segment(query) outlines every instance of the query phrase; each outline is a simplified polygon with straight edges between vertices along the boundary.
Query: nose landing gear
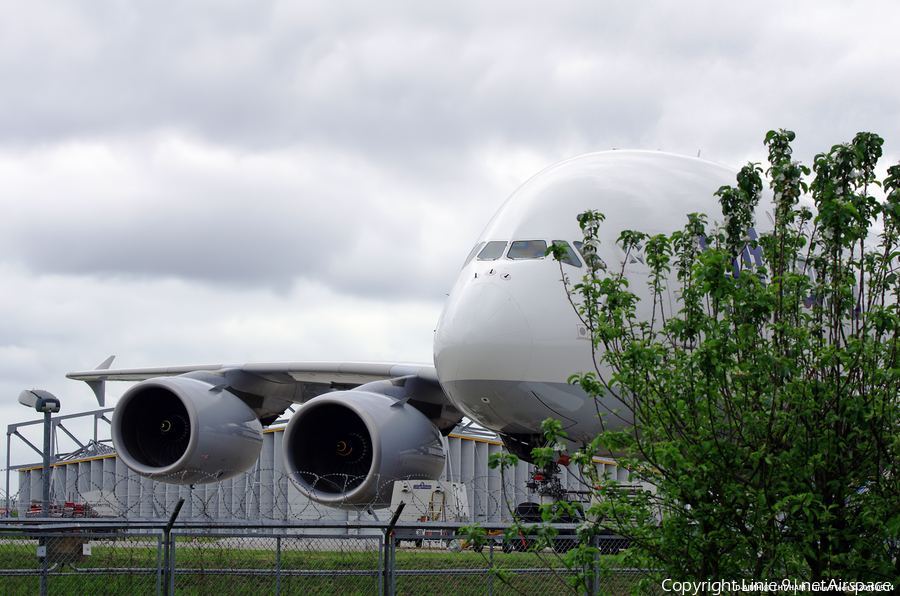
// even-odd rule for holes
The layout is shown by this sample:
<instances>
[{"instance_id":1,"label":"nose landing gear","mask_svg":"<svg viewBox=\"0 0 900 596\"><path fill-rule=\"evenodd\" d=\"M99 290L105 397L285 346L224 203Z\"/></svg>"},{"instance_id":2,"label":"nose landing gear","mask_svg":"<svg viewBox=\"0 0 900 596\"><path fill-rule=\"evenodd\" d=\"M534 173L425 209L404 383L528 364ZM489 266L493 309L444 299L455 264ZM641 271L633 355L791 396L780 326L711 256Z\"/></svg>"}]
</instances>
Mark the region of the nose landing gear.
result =
<instances>
[{"instance_id":1,"label":"nose landing gear","mask_svg":"<svg viewBox=\"0 0 900 596\"><path fill-rule=\"evenodd\" d=\"M543 466L533 466L530 479L525 486L533 493L537 494L542 503L567 503L575 505L575 510L581 513L576 517L567 512L555 520L559 523L578 523L583 521L583 510L582 499L585 495L590 496L590 492L568 490L563 487L561 479L562 467L568 465L570 459L563 454L558 462L549 462ZM518 521L527 524L536 524L543 521L539 502L523 502L516 506L515 516ZM561 553L567 552L579 544L574 530L562 530L554 540L554 551ZM526 551L534 545L534 540L526 537L520 537L510 543L509 550ZM504 552L508 546L504 543Z\"/></svg>"}]
</instances>

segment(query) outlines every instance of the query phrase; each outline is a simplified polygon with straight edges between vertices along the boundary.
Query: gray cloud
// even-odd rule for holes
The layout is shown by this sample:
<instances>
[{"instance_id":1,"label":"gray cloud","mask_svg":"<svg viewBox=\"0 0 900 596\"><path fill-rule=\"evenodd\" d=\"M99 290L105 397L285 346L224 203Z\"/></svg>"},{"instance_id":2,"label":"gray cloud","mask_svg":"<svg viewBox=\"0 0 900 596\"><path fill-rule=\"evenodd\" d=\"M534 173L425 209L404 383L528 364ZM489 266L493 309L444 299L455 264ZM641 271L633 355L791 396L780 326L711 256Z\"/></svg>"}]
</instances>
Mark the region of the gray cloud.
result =
<instances>
[{"instance_id":1,"label":"gray cloud","mask_svg":"<svg viewBox=\"0 0 900 596\"><path fill-rule=\"evenodd\" d=\"M174 277L237 287L260 286L284 292L294 284L317 280L344 291L370 294L435 296L480 225L453 214L477 205L497 205L512 188L500 188L472 163L489 147L512 152L525 147L551 161L589 150L636 147L694 153L734 165L762 156L761 139L768 127L790 126L799 132L798 153L805 157L862 129L877 130L890 139L898 138L896 54L889 35L898 16L883 3L863 3L852 11L806 3L734 7L711 2L635 5L583 2L552 8L539 3L458 4L436 8L405 2L322 7L309 3L174 3L98 5L86 2L54 4L51 9L19 6L0 22L0 142L14 167L23 166L24 189L8 188L3 200L27 205L2 224L6 257L40 272L133 277ZM51 162L67 152L84 161L89 174ZM377 274L380 264L399 260L414 274Z\"/></svg>"},{"instance_id":2,"label":"gray cloud","mask_svg":"<svg viewBox=\"0 0 900 596\"><path fill-rule=\"evenodd\" d=\"M423 151L459 150L498 136L516 143L561 144L576 136L588 148L640 143L653 133L672 97L707 97L741 87L732 109L748 111L778 83L782 99L796 98L806 74L845 58L860 39L849 35L829 44L806 28L786 30L776 27L779 17L802 18L805 12L701 4L701 9L665 3L653 8L583 2L562 10L506 4L498 11L464 3L434 13L399 3L348 11L311 10L272 3L254 7L238 3L229 8L167 4L137 7L125 5L82 13L73 8L48 21L38 12L7 21L7 28L30 31L6 38L31 59L5 61L3 78L13 83L1 94L4 137L19 141L119 134L174 128L212 141L259 149L308 142L417 162Z\"/></svg>"},{"instance_id":3,"label":"gray cloud","mask_svg":"<svg viewBox=\"0 0 900 596\"><path fill-rule=\"evenodd\" d=\"M449 192L398 179L361 160L310 150L294 150L265 155L246 155L173 138L138 147L124 143L113 146L77 145L26 160L7 153L9 210L0 224L0 248L7 258L40 272L121 277L176 277L238 288L261 287L283 292L295 284L318 280L344 291L383 296L412 296L438 300L451 282L454 270L478 231L471 221L463 222L458 211L471 203L471 197L456 196L466 188L457 184Z\"/></svg>"},{"instance_id":4,"label":"gray cloud","mask_svg":"<svg viewBox=\"0 0 900 596\"><path fill-rule=\"evenodd\" d=\"M886 162L900 158L900 46L894 40L900 13L891 2L766 2L741 5L707 1L640 3L606 2L379 3L247 2L100 3L85 1L5 4L0 9L0 225L0 391L12 396L29 384L69 393L79 408L90 406L90 393L61 379L67 370L92 366L114 351L125 366L202 361L345 358L429 360L432 325L464 255L498 205L525 179L554 162L584 152L620 147L664 150L705 157L734 166L765 159L762 137L769 128L787 127L797 131L796 153L803 161L864 129L885 136ZM25 410L0 406L0 414L16 420Z\"/></svg>"}]
</instances>

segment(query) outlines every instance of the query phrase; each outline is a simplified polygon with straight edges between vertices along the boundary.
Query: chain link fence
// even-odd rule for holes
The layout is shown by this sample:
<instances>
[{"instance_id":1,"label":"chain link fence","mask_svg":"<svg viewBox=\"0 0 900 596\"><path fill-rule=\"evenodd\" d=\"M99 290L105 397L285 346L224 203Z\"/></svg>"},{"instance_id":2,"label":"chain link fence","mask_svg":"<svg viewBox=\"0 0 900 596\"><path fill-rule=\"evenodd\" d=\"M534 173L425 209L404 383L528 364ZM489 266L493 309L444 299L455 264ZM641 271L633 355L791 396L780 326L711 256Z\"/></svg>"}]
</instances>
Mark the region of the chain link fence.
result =
<instances>
[{"instance_id":1,"label":"chain link fence","mask_svg":"<svg viewBox=\"0 0 900 596\"><path fill-rule=\"evenodd\" d=\"M261 457L252 468L225 481L191 485L176 476L160 483L137 475L95 440L70 455L53 458L46 478L41 465L7 465L7 488L13 472L19 488L4 497L0 512L0 596L8 594L382 594L574 594L567 584L578 572L592 580L579 594L628 594L645 573L619 569L603 574L623 542L614 538L596 541L597 555L585 569L568 570L562 562L571 545L565 537L541 552L533 552L534 537L519 536L508 542L502 534L514 518L532 524L539 504L559 499L587 507L590 496L576 469L563 468L555 481L553 495L547 493L543 473L523 462L503 473L488 466L489 457L503 449L501 443L478 437L452 435L446 438L447 466L439 482L416 479L376 478L379 503L347 501L334 508L318 504L305 496L284 471L281 459L283 432L275 428L265 433ZM489 532L488 543L474 547L457 533L459 526L478 523ZM606 471L622 476L616 464L599 462ZM45 511L40 497L48 483L50 498ZM18 435L19 425L9 425L8 443ZM105 421L105 410L88 414ZM561 529L571 537L574 525ZM342 485L357 480L341 476Z\"/></svg>"},{"instance_id":2,"label":"chain link fence","mask_svg":"<svg viewBox=\"0 0 900 596\"><path fill-rule=\"evenodd\" d=\"M532 537L521 537L511 543L504 539L502 524L485 526L490 535L488 543L474 550L453 526L434 524L331 524L255 525L182 523L173 525L109 520L60 520L31 518L0 521L0 594L12 596L41 594L64 595L263 595L425 595L592 594L631 594L631 587L644 576L640 571L620 569L611 574L601 574L608 555L622 545L621 541L594 544L600 548L592 568L583 570L592 580L586 588L574 593L567 582L574 574L561 563L569 544L558 543L554 549L527 552Z\"/></svg>"}]
</instances>

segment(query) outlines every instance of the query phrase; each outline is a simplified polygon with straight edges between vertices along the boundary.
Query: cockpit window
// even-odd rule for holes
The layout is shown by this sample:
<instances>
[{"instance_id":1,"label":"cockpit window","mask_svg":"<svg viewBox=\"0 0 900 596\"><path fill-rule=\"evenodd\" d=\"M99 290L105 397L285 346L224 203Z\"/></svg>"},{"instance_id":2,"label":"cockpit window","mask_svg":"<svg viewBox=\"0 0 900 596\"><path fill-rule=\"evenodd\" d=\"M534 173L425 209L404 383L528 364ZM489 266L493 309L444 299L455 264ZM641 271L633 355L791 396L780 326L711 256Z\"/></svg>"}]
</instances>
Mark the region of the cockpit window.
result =
<instances>
[{"instance_id":1,"label":"cockpit window","mask_svg":"<svg viewBox=\"0 0 900 596\"><path fill-rule=\"evenodd\" d=\"M558 240L553 240L553 246L562 246L565 250L565 255L560 262L580 268L582 264L576 253L566 241Z\"/></svg>"},{"instance_id":2,"label":"cockpit window","mask_svg":"<svg viewBox=\"0 0 900 596\"><path fill-rule=\"evenodd\" d=\"M507 257L511 259L535 259L544 257L547 249L547 243L543 240L518 240L512 242Z\"/></svg>"},{"instance_id":3,"label":"cockpit window","mask_svg":"<svg viewBox=\"0 0 900 596\"><path fill-rule=\"evenodd\" d=\"M482 249L487 242L482 242L474 246L465 260L463 265L463 269L467 265L474 259L476 254Z\"/></svg>"},{"instance_id":4,"label":"cockpit window","mask_svg":"<svg viewBox=\"0 0 900 596\"><path fill-rule=\"evenodd\" d=\"M575 247L587 263L591 263L590 259L586 257L583 249L584 243L580 241L573 242ZM600 268L605 270L607 267L606 263L594 252L594 256L597 260L597 264Z\"/></svg>"},{"instance_id":5,"label":"cockpit window","mask_svg":"<svg viewBox=\"0 0 900 596\"><path fill-rule=\"evenodd\" d=\"M507 241L489 241L483 248L478 255L478 260L495 260L501 257L507 245Z\"/></svg>"}]
</instances>

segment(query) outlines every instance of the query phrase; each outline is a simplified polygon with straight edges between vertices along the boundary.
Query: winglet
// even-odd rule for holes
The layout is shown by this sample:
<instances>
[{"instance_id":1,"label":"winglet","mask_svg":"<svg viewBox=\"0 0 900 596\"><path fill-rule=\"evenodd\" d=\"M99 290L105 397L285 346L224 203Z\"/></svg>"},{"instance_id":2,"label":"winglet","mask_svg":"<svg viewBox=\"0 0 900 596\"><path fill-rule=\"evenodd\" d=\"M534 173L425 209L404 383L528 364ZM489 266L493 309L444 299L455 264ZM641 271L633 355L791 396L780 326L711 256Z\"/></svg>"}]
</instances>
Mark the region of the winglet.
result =
<instances>
[{"instance_id":1,"label":"winglet","mask_svg":"<svg viewBox=\"0 0 900 596\"><path fill-rule=\"evenodd\" d=\"M100 407L105 407L105 388L106 376L92 380L86 382L94 392ZM111 355L93 370L105 370L109 368L115 357L115 355Z\"/></svg>"}]
</instances>

